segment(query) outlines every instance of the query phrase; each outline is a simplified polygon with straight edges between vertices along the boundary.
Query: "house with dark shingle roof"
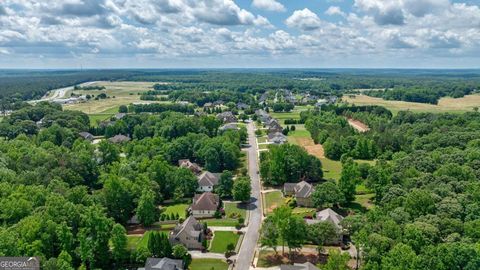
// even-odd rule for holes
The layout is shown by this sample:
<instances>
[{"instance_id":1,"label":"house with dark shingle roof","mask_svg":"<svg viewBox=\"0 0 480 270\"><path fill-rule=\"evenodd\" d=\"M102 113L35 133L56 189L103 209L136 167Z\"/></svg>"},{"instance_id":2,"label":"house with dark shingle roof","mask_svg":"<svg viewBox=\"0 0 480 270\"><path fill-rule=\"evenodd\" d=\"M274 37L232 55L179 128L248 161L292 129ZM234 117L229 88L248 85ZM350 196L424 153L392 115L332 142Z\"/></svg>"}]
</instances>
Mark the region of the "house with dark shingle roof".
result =
<instances>
[{"instance_id":1,"label":"house with dark shingle roof","mask_svg":"<svg viewBox=\"0 0 480 270\"><path fill-rule=\"evenodd\" d=\"M138 270L184 270L184 264L182 260L171 259L169 258L163 257L165 258L147 258L144 268L138 268Z\"/></svg>"},{"instance_id":2,"label":"house with dark shingle roof","mask_svg":"<svg viewBox=\"0 0 480 270\"><path fill-rule=\"evenodd\" d=\"M237 122L237 119L235 115L230 111L227 111L216 115L217 119L218 119L225 123L232 123Z\"/></svg>"},{"instance_id":3,"label":"house with dark shingle roof","mask_svg":"<svg viewBox=\"0 0 480 270\"><path fill-rule=\"evenodd\" d=\"M213 191L215 186L219 183L220 174L216 173L212 173L208 171L206 171L197 177L198 181L198 186L197 191L200 192L211 192Z\"/></svg>"},{"instance_id":4,"label":"house with dark shingle roof","mask_svg":"<svg viewBox=\"0 0 480 270\"><path fill-rule=\"evenodd\" d=\"M91 133L87 132L81 132L80 131L79 136L86 140L93 141L94 137Z\"/></svg>"},{"instance_id":5,"label":"house with dark shingle roof","mask_svg":"<svg viewBox=\"0 0 480 270\"><path fill-rule=\"evenodd\" d=\"M220 200L218 195L211 192L206 192L199 194L195 194L192 204L190 208L192 215L197 218L212 217L214 216L220 205Z\"/></svg>"},{"instance_id":6,"label":"house with dark shingle roof","mask_svg":"<svg viewBox=\"0 0 480 270\"><path fill-rule=\"evenodd\" d=\"M237 130L239 129L236 123L228 123L224 125L220 127L219 126L219 130L223 132L223 131L230 130Z\"/></svg>"},{"instance_id":7,"label":"house with dark shingle roof","mask_svg":"<svg viewBox=\"0 0 480 270\"><path fill-rule=\"evenodd\" d=\"M113 143L122 143L130 141L130 137L120 134L119 134L112 137L108 139L108 140Z\"/></svg>"},{"instance_id":8,"label":"house with dark shingle roof","mask_svg":"<svg viewBox=\"0 0 480 270\"><path fill-rule=\"evenodd\" d=\"M282 132L283 130L283 129L277 119L271 119L267 121L265 125L268 130L269 133Z\"/></svg>"},{"instance_id":9,"label":"house with dark shingle roof","mask_svg":"<svg viewBox=\"0 0 480 270\"><path fill-rule=\"evenodd\" d=\"M287 142L288 142L288 137L283 134L284 133L278 132L275 132L268 134L268 141L269 141L276 144L283 144Z\"/></svg>"},{"instance_id":10,"label":"house with dark shingle roof","mask_svg":"<svg viewBox=\"0 0 480 270\"><path fill-rule=\"evenodd\" d=\"M205 235L202 224L200 224L193 216L189 216L182 224L177 224L175 228L169 233L169 241L172 245L182 244L188 249L204 249L202 242L205 237Z\"/></svg>"},{"instance_id":11,"label":"house with dark shingle roof","mask_svg":"<svg viewBox=\"0 0 480 270\"><path fill-rule=\"evenodd\" d=\"M316 266L309 262L305 262L307 263L296 263L292 265L285 265L287 264L280 265L280 270L320 270L320 269L316 267Z\"/></svg>"},{"instance_id":12,"label":"house with dark shingle roof","mask_svg":"<svg viewBox=\"0 0 480 270\"><path fill-rule=\"evenodd\" d=\"M310 225L322 222L331 222L337 230L339 237L333 241L326 244L331 244L335 245L341 243L343 239L343 229L341 223L341 221L345 218L334 211L330 208L328 208L321 211L317 212L315 218L313 219L305 219L306 223Z\"/></svg>"},{"instance_id":13,"label":"house with dark shingle roof","mask_svg":"<svg viewBox=\"0 0 480 270\"><path fill-rule=\"evenodd\" d=\"M187 168L195 174L199 174L201 171L202 170L200 166L196 163L191 162L189 159L181 159L178 161L179 167Z\"/></svg>"},{"instance_id":14,"label":"house with dark shingle roof","mask_svg":"<svg viewBox=\"0 0 480 270\"><path fill-rule=\"evenodd\" d=\"M284 193L285 195L294 196L296 200L298 206L311 207L313 207L313 202L311 196L314 190L313 186L305 181L302 181L298 183L285 183L284 186Z\"/></svg>"}]
</instances>

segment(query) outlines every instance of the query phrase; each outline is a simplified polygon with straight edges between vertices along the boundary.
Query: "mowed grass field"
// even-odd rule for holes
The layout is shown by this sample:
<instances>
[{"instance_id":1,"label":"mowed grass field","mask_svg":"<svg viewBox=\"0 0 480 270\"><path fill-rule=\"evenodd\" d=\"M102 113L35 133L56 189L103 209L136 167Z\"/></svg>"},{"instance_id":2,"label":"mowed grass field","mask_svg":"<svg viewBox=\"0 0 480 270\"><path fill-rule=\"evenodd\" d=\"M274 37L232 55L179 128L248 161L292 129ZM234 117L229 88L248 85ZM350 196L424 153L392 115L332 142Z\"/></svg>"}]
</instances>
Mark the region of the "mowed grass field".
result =
<instances>
[{"instance_id":1,"label":"mowed grass field","mask_svg":"<svg viewBox=\"0 0 480 270\"><path fill-rule=\"evenodd\" d=\"M440 113L445 112L456 112L460 113L473 111L474 107L480 107L480 93L475 95L468 95L462 98L456 98L446 97L440 99L438 105L411 102L397 101L385 100L381 98L377 98L364 95L345 95L342 100L351 104L360 105L377 105L382 106L390 110L393 114L397 114L400 111L408 110L416 112L436 112Z\"/></svg>"},{"instance_id":2,"label":"mowed grass field","mask_svg":"<svg viewBox=\"0 0 480 270\"><path fill-rule=\"evenodd\" d=\"M200 259L194 258L196 259L193 259L189 267L190 270L226 270L228 269L228 265L224 260L216 259Z\"/></svg>"},{"instance_id":3,"label":"mowed grass field","mask_svg":"<svg viewBox=\"0 0 480 270\"><path fill-rule=\"evenodd\" d=\"M210 252L217 253L225 253L227 250L227 246L231 244L235 245L236 246L240 236L234 232L230 231L215 231L214 234L213 240L212 240L210 248Z\"/></svg>"},{"instance_id":4,"label":"mowed grass field","mask_svg":"<svg viewBox=\"0 0 480 270\"><path fill-rule=\"evenodd\" d=\"M84 103L72 104L68 104L64 105L64 108L70 110L77 110L89 114L96 115L95 118L101 118L97 115L112 115L117 112L120 105L127 105L134 102L143 102L148 103L157 102L159 101L141 101L139 93L151 90L153 90L153 85L157 82L131 82L127 81L119 82L99 81L89 86L103 86L107 88L104 90L80 90L68 91L67 96L73 93L82 95L86 95L88 94L97 96L98 94L105 93L111 98L96 100L92 99Z\"/></svg>"}]
</instances>

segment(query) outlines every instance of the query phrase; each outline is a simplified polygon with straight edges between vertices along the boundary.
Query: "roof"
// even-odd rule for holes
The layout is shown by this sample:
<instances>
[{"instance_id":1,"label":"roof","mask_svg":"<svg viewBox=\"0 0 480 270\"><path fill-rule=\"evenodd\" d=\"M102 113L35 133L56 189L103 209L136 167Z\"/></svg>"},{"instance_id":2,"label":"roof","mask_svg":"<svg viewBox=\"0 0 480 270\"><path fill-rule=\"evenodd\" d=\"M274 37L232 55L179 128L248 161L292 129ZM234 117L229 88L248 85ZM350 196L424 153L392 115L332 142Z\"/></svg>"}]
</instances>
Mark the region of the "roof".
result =
<instances>
[{"instance_id":1,"label":"roof","mask_svg":"<svg viewBox=\"0 0 480 270\"><path fill-rule=\"evenodd\" d=\"M117 113L115 116L116 119L119 120L126 116L126 113Z\"/></svg>"},{"instance_id":2,"label":"roof","mask_svg":"<svg viewBox=\"0 0 480 270\"><path fill-rule=\"evenodd\" d=\"M210 192L205 192L201 194L195 194L191 208L193 210L197 210L214 211L218 209L219 205L219 196Z\"/></svg>"},{"instance_id":3,"label":"roof","mask_svg":"<svg viewBox=\"0 0 480 270\"><path fill-rule=\"evenodd\" d=\"M317 212L316 216L316 220L323 221L329 221L333 223L337 228L341 228L340 222L344 219L343 217L334 211L330 208L328 208L321 211Z\"/></svg>"},{"instance_id":4,"label":"roof","mask_svg":"<svg viewBox=\"0 0 480 270\"><path fill-rule=\"evenodd\" d=\"M85 139L92 139L93 137L93 135L91 133L87 132L80 132L79 135Z\"/></svg>"},{"instance_id":5,"label":"roof","mask_svg":"<svg viewBox=\"0 0 480 270\"><path fill-rule=\"evenodd\" d=\"M120 143L130 141L130 138L127 136L119 134L120 135L116 135L113 137L109 138L109 141L113 143Z\"/></svg>"},{"instance_id":6,"label":"roof","mask_svg":"<svg viewBox=\"0 0 480 270\"><path fill-rule=\"evenodd\" d=\"M273 132L268 135L268 140L277 144L282 144L287 142L288 140L287 135L286 137L283 133L276 131L278 132Z\"/></svg>"},{"instance_id":7,"label":"roof","mask_svg":"<svg viewBox=\"0 0 480 270\"><path fill-rule=\"evenodd\" d=\"M228 130L238 130L237 124L233 123L229 123L224 125L220 127L218 128L223 131Z\"/></svg>"},{"instance_id":8,"label":"roof","mask_svg":"<svg viewBox=\"0 0 480 270\"><path fill-rule=\"evenodd\" d=\"M219 179L219 178L218 174L215 174L208 171L204 171L201 175L198 176L198 182L199 186L213 186L218 185Z\"/></svg>"},{"instance_id":9,"label":"roof","mask_svg":"<svg viewBox=\"0 0 480 270\"><path fill-rule=\"evenodd\" d=\"M224 121L222 122L236 122L237 120L237 119L234 114L230 111L227 111L216 115L217 119Z\"/></svg>"},{"instance_id":10,"label":"roof","mask_svg":"<svg viewBox=\"0 0 480 270\"><path fill-rule=\"evenodd\" d=\"M301 181L296 185L294 189L295 191L295 197L303 198L307 198L310 197L314 189L313 190L313 186L305 181Z\"/></svg>"},{"instance_id":11,"label":"roof","mask_svg":"<svg viewBox=\"0 0 480 270\"><path fill-rule=\"evenodd\" d=\"M280 265L280 270L320 270L320 269L316 267L316 266L309 262L305 262L307 263L296 263L293 265Z\"/></svg>"},{"instance_id":12,"label":"roof","mask_svg":"<svg viewBox=\"0 0 480 270\"><path fill-rule=\"evenodd\" d=\"M198 237L201 233L203 228L201 224L192 216L190 216L182 223L177 225L171 233L172 234L176 237L181 234L185 233L192 237Z\"/></svg>"},{"instance_id":13,"label":"roof","mask_svg":"<svg viewBox=\"0 0 480 270\"><path fill-rule=\"evenodd\" d=\"M284 192L294 192L295 190L295 185L296 187L297 183L285 183L284 186Z\"/></svg>"},{"instance_id":14,"label":"roof","mask_svg":"<svg viewBox=\"0 0 480 270\"><path fill-rule=\"evenodd\" d=\"M178 162L179 166L184 168L188 168L189 169L196 172L200 172L201 171L201 167L197 164L192 162L188 159L180 159Z\"/></svg>"},{"instance_id":15,"label":"roof","mask_svg":"<svg viewBox=\"0 0 480 270\"><path fill-rule=\"evenodd\" d=\"M183 262L182 260L178 260L167 258L147 258L144 270L183 270Z\"/></svg>"}]
</instances>

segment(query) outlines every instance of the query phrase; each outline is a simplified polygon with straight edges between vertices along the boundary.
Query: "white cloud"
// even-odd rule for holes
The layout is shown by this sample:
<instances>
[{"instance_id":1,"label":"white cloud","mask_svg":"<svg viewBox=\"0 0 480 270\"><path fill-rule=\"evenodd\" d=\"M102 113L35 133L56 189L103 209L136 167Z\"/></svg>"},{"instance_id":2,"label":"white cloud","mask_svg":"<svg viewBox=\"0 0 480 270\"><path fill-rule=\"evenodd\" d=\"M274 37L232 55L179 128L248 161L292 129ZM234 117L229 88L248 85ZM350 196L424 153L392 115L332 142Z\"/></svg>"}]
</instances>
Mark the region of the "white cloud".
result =
<instances>
[{"instance_id":1,"label":"white cloud","mask_svg":"<svg viewBox=\"0 0 480 270\"><path fill-rule=\"evenodd\" d=\"M336 6L330 6L325 12L325 14L332 16L334 15L345 16L347 15L342 11L340 7Z\"/></svg>"},{"instance_id":2,"label":"white cloud","mask_svg":"<svg viewBox=\"0 0 480 270\"><path fill-rule=\"evenodd\" d=\"M318 16L307 8L306 8L302 10L298 10L294 11L292 15L288 18L287 18L285 22L287 26L294 28L297 28L305 31L309 31L314 30L320 28L321 24L321 21Z\"/></svg>"},{"instance_id":3,"label":"white cloud","mask_svg":"<svg viewBox=\"0 0 480 270\"><path fill-rule=\"evenodd\" d=\"M266 10L271 11L283 12L287 10L286 9L283 4L282 4L275 0L253 0L252 5L257 8Z\"/></svg>"}]
</instances>

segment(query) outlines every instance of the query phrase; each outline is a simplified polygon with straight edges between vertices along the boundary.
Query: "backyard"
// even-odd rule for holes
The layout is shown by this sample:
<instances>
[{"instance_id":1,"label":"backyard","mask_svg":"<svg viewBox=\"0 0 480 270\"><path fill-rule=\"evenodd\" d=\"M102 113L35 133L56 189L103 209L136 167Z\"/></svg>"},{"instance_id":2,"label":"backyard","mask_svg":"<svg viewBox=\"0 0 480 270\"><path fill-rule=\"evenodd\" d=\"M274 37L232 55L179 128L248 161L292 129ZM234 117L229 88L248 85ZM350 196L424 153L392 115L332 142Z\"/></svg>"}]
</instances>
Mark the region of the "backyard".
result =
<instances>
[{"instance_id":1,"label":"backyard","mask_svg":"<svg viewBox=\"0 0 480 270\"><path fill-rule=\"evenodd\" d=\"M228 231L216 231L215 230L213 239L211 242L209 251L215 253L225 253L227 250L228 245L233 244L234 248L236 246L239 239L240 235L235 233L236 232Z\"/></svg>"}]
</instances>

